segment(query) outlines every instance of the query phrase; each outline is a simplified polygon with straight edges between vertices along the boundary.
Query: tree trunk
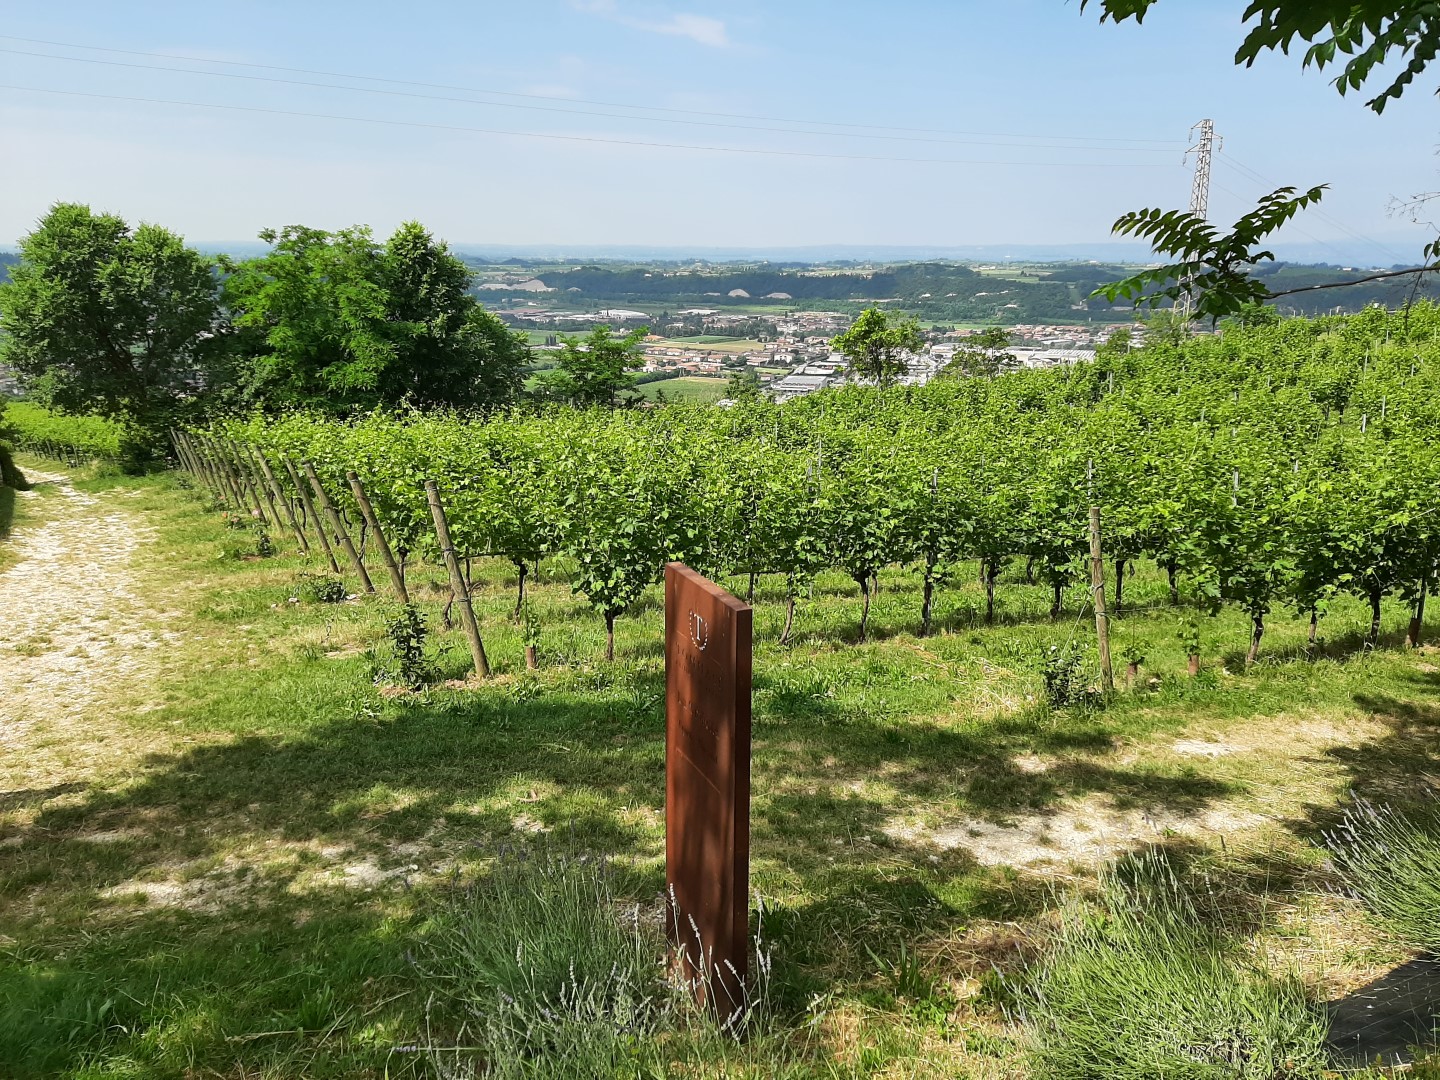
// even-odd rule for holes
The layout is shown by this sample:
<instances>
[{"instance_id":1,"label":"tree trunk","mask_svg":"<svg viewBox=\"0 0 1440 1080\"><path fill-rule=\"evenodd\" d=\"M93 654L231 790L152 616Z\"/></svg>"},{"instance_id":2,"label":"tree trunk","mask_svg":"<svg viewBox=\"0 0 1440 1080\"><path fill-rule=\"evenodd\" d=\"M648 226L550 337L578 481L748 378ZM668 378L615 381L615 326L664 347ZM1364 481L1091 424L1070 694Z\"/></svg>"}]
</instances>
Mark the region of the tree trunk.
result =
<instances>
[{"instance_id":1,"label":"tree trunk","mask_svg":"<svg viewBox=\"0 0 1440 1080\"><path fill-rule=\"evenodd\" d=\"M1312 649L1316 646L1318 634L1318 608L1312 607L1310 612L1310 616L1308 632L1308 645Z\"/></svg>"},{"instance_id":2,"label":"tree trunk","mask_svg":"<svg viewBox=\"0 0 1440 1080\"><path fill-rule=\"evenodd\" d=\"M1123 558L1116 558L1115 563L1115 593L1114 610L1117 615L1121 613L1123 604L1123 595L1124 577L1127 561Z\"/></svg>"},{"instance_id":3,"label":"tree trunk","mask_svg":"<svg viewBox=\"0 0 1440 1080\"><path fill-rule=\"evenodd\" d=\"M1027 560L1024 575L1024 584L1031 585L1035 584L1034 568L1036 560L1034 556L1030 556Z\"/></svg>"},{"instance_id":4,"label":"tree trunk","mask_svg":"<svg viewBox=\"0 0 1440 1080\"><path fill-rule=\"evenodd\" d=\"M1413 615L1410 621L1407 637L1407 645L1412 648L1418 648L1421 644L1421 640L1426 600L1429 582L1429 576L1427 572L1421 579L1420 588Z\"/></svg>"},{"instance_id":5,"label":"tree trunk","mask_svg":"<svg viewBox=\"0 0 1440 1080\"><path fill-rule=\"evenodd\" d=\"M517 600L513 617L519 619L523 610L525 599L525 586L528 567L523 560L515 560L518 574Z\"/></svg>"},{"instance_id":6,"label":"tree trunk","mask_svg":"<svg viewBox=\"0 0 1440 1080\"><path fill-rule=\"evenodd\" d=\"M532 645L526 645L524 651L525 659L527 670L538 670L538 664L537 647Z\"/></svg>"},{"instance_id":7,"label":"tree trunk","mask_svg":"<svg viewBox=\"0 0 1440 1080\"><path fill-rule=\"evenodd\" d=\"M1133 685L1138 676L1139 666L1138 662L1129 662L1126 667L1125 674L1127 685Z\"/></svg>"},{"instance_id":8,"label":"tree trunk","mask_svg":"<svg viewBox=\"0 0 1440 1080\"><path fill-rule=\"evenodd\" d=\"M863 644L867 641L867 629L871 603L870 582L868 576L862 576L855 579L861 588L863 600L861 617L859 627L859 634L858 643Z\"/></svg>"},{"instance_id":9,"label":"tree trunk","mask_svg":"<svg viewBox=\"0 0 1440 1080\"><path fill-rule=\"evenodd\" d=\"M614 661L614 628L616 613L608 612L605 615L607 638L606 642L605 659L608 663Z\"/></svg>"},{"instance_id":10,"label":"tree trunk","mask_svg":"<svg viewBox=\"0 0 1440 1080\"><path fill-rule=\"evenodd\" d=\"M1263 615L1256 615L1252 617L1253 625L1252 635L1249 649L1246 659L1247 666L1253 665L1257 660L1260 646L1264 631L1264 624Z\"/></svg>"},{"instance_id":11,"label":"tree trunk","mask_svg":"<svg viewBox=\"0 0 1440 1080\"><path fill-rule=\"evenodd\" d=\"M795 610L796 598L793 592L787 597L786 617L779 644L783 646L789 645L793 624Z\"/></svg>"},{"instance_id":12,"label":"tree trunk","mask_svg":"<svg viewBox=\"0 0 1440 1080\"><path fill-rule=\"evenodd\" d=\"M1189 676L1193 677L1198 676L1200 669L1200 653L1189 653L1187 660L1187 668Z\"/></svg>"},{"instance_id":13,"label":"tree trunk","mask_svg":"<svg viewBox=\"0 0 1440 1080\"><path fill-rule=\"evenodd\" d=\"M920 636L928 637L931 630L934 584L935 556L928 556L923 580L922 603L922 623Z\"/></svg>"},{"instance_id":14,"label":"tree trunk","mask_svg":"<svg viewBox=\"0 0 1440 1080\"><path fill-rule=\"evenodd\" d=\"M1373 650L1378 644L1381 628L1381 603L1383 594L1378 586L1372 586L1368 593L1371 610L1371 623L1367 639L1367 645Z\"/></svg>"},{"instance_id":15,"label":"tree trunk","mask_svg":"<svg viewBox=\"0 0 1440 1080\"><path fill-rule=\"evenodd\" d=\"M986 593L986 603L985 622L987 626L993 624L995 612L995 593L998 574L998 560L993 559L982 562L985 569L983 580Z\"/></svg>"},{"instance_id":16,"label":"tree trunk","mask_svg":"<svg viewBox=\"0 0 1440 1080\"><path fill-rule=\"evenodd\" d=\"M1051 619L1056 619L1060 618L1063 608L1063 585L1057 581L1053 586L1053 597L1050 615Z\"/></svg>"},{"instance_id":17,"label":"tree trunk","mask_svg":"<svg viewBox=\"0 0 1440 1080\"><path fill-rule=\"evenodd\" d=\"M756 572L752 570L749 574L747 593L747 603L754 604L758 576Z\"/></svg>"},{"instance_id":18,"label":"tree trunk","mask_svg":"<svg viewBox=\"0 0 1440 1080\"><path fill-rule=\"evenodd\" d=\"M1178 568L1176 563L1172 561L1165 564L1167 574L1170 602L1171 606L1179 606L1180 600L1178 591L1177 576L1177 572Z\"/></svg>"}]
</instances>

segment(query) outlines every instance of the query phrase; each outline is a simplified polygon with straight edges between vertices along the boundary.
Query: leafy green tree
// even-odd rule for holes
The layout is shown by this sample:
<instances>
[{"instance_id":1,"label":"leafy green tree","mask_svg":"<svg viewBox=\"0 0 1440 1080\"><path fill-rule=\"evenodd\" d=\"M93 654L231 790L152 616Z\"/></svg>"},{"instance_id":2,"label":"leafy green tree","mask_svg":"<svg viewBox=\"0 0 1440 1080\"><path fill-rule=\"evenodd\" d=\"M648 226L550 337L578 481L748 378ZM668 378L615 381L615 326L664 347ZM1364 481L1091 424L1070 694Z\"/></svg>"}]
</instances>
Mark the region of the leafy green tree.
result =
<instances>
[{"instance_id":1,"label":"leafy green tree","mask_svg":"<svg viewBox=\"0 0 1440 1080\"><path fill-rule=\"evenodd\" d=\"M634 372L644 364L639 345L650 331L643 327L617 337L608 325L600 325L582 339L564 337L556 369L540 375L540 384L546 391L577 407L603 406L612 408L621 403L621 395L635 386Z\"/></svg>"},{"instance_id":2,"label":"leafy green tree","mask_svg":"<svg viewBox=\"0 0 1440 1080\"><path fill-rule=\"evenodd\" d=\"M1253 65L1262 52L1284 52L1304 44L1303 68L1340 66L1333 83L1341 95L1360 88L1397 59L1406 62L1390 69L1389 83L1365 104L1378 115L1421 74L1440 52L1440 7L1428 0L1250 0L1241 19L1251 24L1235 56L1235 64ZM1094 296L1172 298L1189 288L1198 297L1196 316L1231 316L1262 300L1358 282L1333 282L1273 292L1250 276L1250 268L1274 255L1258 248L1261 241L1298 211L1320 199L1323 184L1296 197L1294 187L1282 187L1268 195L1227 234L1219 234L1189 213L1151 209L1121 216L1113 231L1152 239L1156 251L1177 261L1098 290ZM1098 0L1102 21L1141 21L1159 0ZM1381 272L1358 280L1369 281L1440 270L1439 238L1423 248L1423 267ZM1414 206L1437 196L1419 195ZM1081 11L1097 0L1081 0Z\"/></svg>"},{"instance_id":3,"label":"leafy green tree","mask_svg":"<svg viewBox=\"0 0 1440 1080\"><path fill-rule=\"evenodd\" d=\"M146 223L133 229L119 216L95 213L83 204L60 203L53 206L34 230L20 241L20 260L0 289L0 359L30 380L37 397L58 410L73 413L97 413L125 422L135 442L158 452L166 428L197 411L206 395L220 392L229 380L223 362L222 322L213 263L163 227Z\"/></svg>"},{"instance_id":4,"label":"leafy green tree","mask_svg":"<svg viewBox=\"0 0 1440 1080\"><path fill-rule=\"evenodd\" d=\"M375 242L368 228L356 227L333 233L297 225L260 234L274 249L266 256L240 264L226 282L225 299L250 357L248 377L252 394L265 405L355 411L407 403L419 406L479 407L508 401L518 394L528 349L522 336L509 331L468 293L469 275L463 264L415 222L402 225L383 247Z\"/></svg>"},{"instance_id":5,"label":"leafy green tree","mask_svg":"<svg viewBox=\"0 0 1440 1080\"><path fill-rule=\"evenodd\" d=\"M993 378L1014 364L1015 358L1008 350L1010 343L1010 333L1002 327L992 327L964 340L945 369L945 374L975 377Z\"/></svg>"},{"instance_id":6,"label":"leafy green tree","mask_svg":"<svg viewBox=\"0 0 1440 1080\"><path fill-rule=\"evenodd\" d=\"M905 354L918 351L923 347L923 339L917 322L912 319L892 319L879 308L867 308L856 320L850 329L832 340L831 345L848 359L853 377L872 381L883 387L891 384L907 371Z\"/></svg>"},{"instance_id":7,"label":"leafy green tree","mask_svg":"<svg viewBox=\"0 0 1440 1080\"><path fill-rule=\"evenodd\" d=\"M1428 0L1251 0L1244 10L1242 21L1254 20L1236 54L1234 63L1252 66L1261 52L1278 50L1288 54L1299 41L1307 45L1301 66L1322 69L1348 57L1333 82L1341 95L1361 87L1393 53L1410 60L1395 73L1389 85L1365 104L1379 114L1390 100L1398 99L1440 50L1440 8ZM1100 0L1103 21L1121 22L1133 18L1138 24L1159 0ZM1082 0L1082 11L1093 0Z\"/></svg>"},{"instance_id":8,"label":"leafy green tree","mask_svg":"<svg viewBox=\"0 0 1440 1080\"><path fill-rule=\"evenodd\" d=\"M761 389L759 377L755 372L748 370L732 373L727 381L725 397L736 401L755 398L759 396Z\"/></svg>"}]
</instances>

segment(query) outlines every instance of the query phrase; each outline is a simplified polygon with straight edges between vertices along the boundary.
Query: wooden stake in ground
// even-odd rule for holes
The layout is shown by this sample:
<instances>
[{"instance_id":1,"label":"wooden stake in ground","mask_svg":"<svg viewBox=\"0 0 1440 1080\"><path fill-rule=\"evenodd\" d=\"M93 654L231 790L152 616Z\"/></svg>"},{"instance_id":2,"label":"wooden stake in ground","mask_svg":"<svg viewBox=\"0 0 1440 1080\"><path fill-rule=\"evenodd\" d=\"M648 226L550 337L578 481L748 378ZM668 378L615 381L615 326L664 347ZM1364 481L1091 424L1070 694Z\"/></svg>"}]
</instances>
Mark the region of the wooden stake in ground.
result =
<instances>
[{"instance_id":1,"label":"wooden stake in ground","mask_svg":"<svg viewBox=\"0 0 1440 1080\"><path fill-rule=\"evenodd\" d=\"M482 678L489 678L490 668L469 593L464 581L450 535L448 524L435 482L427 480L425 488L435 526L437 538L450 580L453 594L460 608L462 623L468 639L477 674Z\"/></svg>"},{"instance_id":2,"label":"wooden stake in ground","mask_svg":"<svg viewBox=\"0 0 1440 1080\"><path fill-rule=\"evenodd\" d=\"M313 522L322 548L332 572L339 574L340 570L323 523L317 514L309 493L292 462L287 458L282 458L282 462L298 493L309 521Z\"/></svg>"},{"instance_id":3,"label":"wooden stake in ground","mask_svg":"<svg viewBox=\"0 0 1440 1080\"><path fill-rule=\"evenodd\" d=\"M317 501L334 529L335 535L361 582L365 592L373 593L375 589L366 569L355 548L333 504L322 486L312 462L306 460L301 463L313 489Z\"/></svg>"},{"instance_id":4,"label":"wooden stake in ground","mask_svg":"<svg viewBox=\"0 0 1440 1080\"><path fill-rule=\"evenodd\" d=\"M1101 671L1101 688L1103 693L1108 695L1114 691L1113 671L1110 651L1108 619L1105 604L1104 564L1101 547L1100 508L1092 505L1089 511L1089 533L1092 592Z\"/></svg>"},{"instance_id":5,"label":"wooden stake in ground","mask_svg":"<svg viewBox=\"0 0 1440 1080\"><path fill-rule=\"evenodd\" d=\"M248 468L253 475L258 489L262 493L269 508L270 521L277 529L282 525L277 503L277 493L270 483L268 478L258 466L256 460L257 449L252 445L245 443L240 445ZM283 494L278 499L283 502Z\"/></svg>"},{"instance_id":6,"label":"wooden stake in ground","mask_svg":"<svg viewBox=\"0 0 1440 1080\"><path fill-rule=\"evenodd\" d=\"M186 434L182 433L181 437L192 459L199 470L199 478L213 499L221 500L223 496L219 486L218 480L214 475L200 447Z\"/></svg>"},{"instance_id":7,"label":"wooden stake in ground","mask_svg":"<svg viewBox=\"0 0 1440 1080\"><path fill-rule=\"evenodd\" d=\"M308 555L310 550L306 535L295 514L292 502L286 495L268 459L262 451L256 448L254 452L260 464L267 483L275 499L283 506L290 525L303 552Z\"/></svg>"},{"instance_id":8,"label":"wooden stake in ground","mask_svg":"<svg viewBox=\"0 0 1440 1080\"><path fill-rule=\"evenodd\" d=\"M238 512L244 511L244 501L241 497L232 472L222 453L218 444L212 437L206 435L199 437L210 458L212 466L220 480L222 499Z\"/></svg>"},{"instance_id":9,"label":"wooden stake in ground","mask_svg":"<svg viewBox=\"0 0 1440 1080\"><path fill-rule=\"evenodd\" d=\"M237 511L250 517L251 511L236 468L221 440L215 437L209 438L216 457L222 468Z\"/></svg>"},{"instance_id":10,"label":"wooden stake in ground","mask_svg":"<svg viewBox=\"0 0 1440 1080\"><path fill-rule=\"evenodd\" d=\"M198 476L212 497L217 500L221 498L218 483L200 449L194 440L187 434L182 432L180 437L191 459L198 468Z\"/></svg>"},{"instance_id":11,"label":"wooden stake in ground","mask_svg":"<svg viewBox=\"0 0 1440 1080\"><path fill-rule=\"evenodd\" d=\"M354 471L347 471L347 478L358 506L364 519L375 539L377 547L389 574L398 599L407 606L411 603L403 575L380 525L363 484Z\"/></svg>"},{"instance_id":12,"label":"wooden stake in ground","mask_svg":"<svg viewBox=\"0 0 1440 1080\"><path fill-rule=\"evenodd\" d=\"M255 515L264 526L269 526L270 520L264 509L264 503L252 472L252 467L247 461L241 447L234 439L225 440L243 487L253 505Z\"/></svg>"}]
</instances>

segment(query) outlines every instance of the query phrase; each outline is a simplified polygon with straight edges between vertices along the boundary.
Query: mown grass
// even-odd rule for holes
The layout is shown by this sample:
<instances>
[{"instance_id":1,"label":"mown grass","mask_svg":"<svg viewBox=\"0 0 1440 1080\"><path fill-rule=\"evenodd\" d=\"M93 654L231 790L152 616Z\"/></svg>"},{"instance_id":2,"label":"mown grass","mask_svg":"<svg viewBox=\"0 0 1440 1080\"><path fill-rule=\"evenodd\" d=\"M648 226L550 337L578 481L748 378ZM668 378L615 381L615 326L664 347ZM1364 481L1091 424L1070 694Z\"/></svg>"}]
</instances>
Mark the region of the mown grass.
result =
<instances>
[{"instance_id":1,"label":"mown grass","mask_svg":"<svg viewBox=\"0 0 1440 1080\"><path fill-rule=\"evenodd\" d=\"M663 393L665 399L671 401L684 401L705 403L712 402L724 397L728 381L725 377L686 376L643 384L636 389L645 400L657 400L659 394Z\"/></svg>"},{"instance_id":2,"label":"mown grass","mask_svg":"<svg viewBox=\"0 0 1440 1080\"><path fill-rule=\"evenodd\" d=\"M19 1076L395 1076L426 1068L427 1055L405 1049L460 1036L462 1023L433 1004L434 987L412 961L434 940L455 885L484 880L501 851L548 836L620 866L617 900L653 906L663 887L663 658L658 590L618 624L617 662L603 664L604 624L564 583L564 566L545 564L530 597L541 626L541 671L525 672L512 566L476 560L476 603L496 677L486 686L381 693L371 679L392 602L379 596L330 605L299 599L299 573L317 569L277 532L278 556L245 558L253 533L228 529L199 493L160 477L83 483L156 526L144 582L180 636L143 684L117 682L95 725L115 734L115 759L94 771L0 792L0 1073ZM882 574L868 645L856 646L860 605L854 583L826 574L800 606L794 645L777 645L784 614L779 583L762 579L757 596L751 884L767 905L766 934L776 953L770 999L788 1037L774 1059L726 1064L732 1075L762 1075L778 1061L793 1076L1023 1075L1024 1040L993 991L993 970L1014 970L1044 941L1060 891L1085 887L1094 865L1056 840L1052 858L1003 859L1012 835L1042 838L1045 825L1102 806L1138 831L1109 838L1116 851L1152 843L1195 852L1234 877L1234 918L1306 955L1312 996L1342 992L1403 955L1330 890L1315 840L1336 820L1347 788L1378 798L1437 768L1437 675L1426 656L1360 648L1369 615L1359 603L1337 606L1312 657L1301 620L1273 617L1260 664L1244 672L1247 620L1232 612L1203 623L1204 673L1190 680L1163 576L1146 567L1129 583L1117 634L1145 645L1140 681L1104 708L1048 709L1039 690L1042 649L1092 631L1077 594L1062 621L1048 620L1049 591L1021 583L1017 565L1001 590L998 623L987 627L973 567L961 567L937 601L938 635L920 639L917 575L895 567ZM459 633L436 631L428 650L441 679L461 679L470 661ZM411 585L433 627L447 593L438 569L415 567ZM1176 751L1180 740L1235 748L1213 756ZM972 832L996 845L982 859Z\"/></svg>"}]
</instances>

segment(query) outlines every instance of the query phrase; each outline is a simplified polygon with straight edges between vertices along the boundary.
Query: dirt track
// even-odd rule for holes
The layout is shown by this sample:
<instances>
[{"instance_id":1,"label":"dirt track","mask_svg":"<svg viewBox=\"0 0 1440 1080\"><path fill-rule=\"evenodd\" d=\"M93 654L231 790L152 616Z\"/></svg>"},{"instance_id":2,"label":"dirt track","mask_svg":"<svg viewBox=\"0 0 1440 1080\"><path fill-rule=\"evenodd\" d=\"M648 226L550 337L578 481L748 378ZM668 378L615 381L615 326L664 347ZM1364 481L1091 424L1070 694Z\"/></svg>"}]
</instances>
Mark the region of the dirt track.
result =
<instances>
[{"instance_id":1,"label":"dirt track","mask_svg":"<svg viewBox=\"0 0 1440 1080\"><path fill-rule=\"evenodd\" d=\"M109 719L95 714L96 703L117 686L130 683L156 668L154 651L167 641L160 614L142 600L137 587L136 557L153 533L126 504L130 496L118 490L94 496L74 489L65 475L31 470L29 476L39 490L19 494L32 520L17 527L13 542L17 563L0 574L0 753L9 760L10 777L34 783L79 771L101 749Z\"/></svg>"}]
</instances>

